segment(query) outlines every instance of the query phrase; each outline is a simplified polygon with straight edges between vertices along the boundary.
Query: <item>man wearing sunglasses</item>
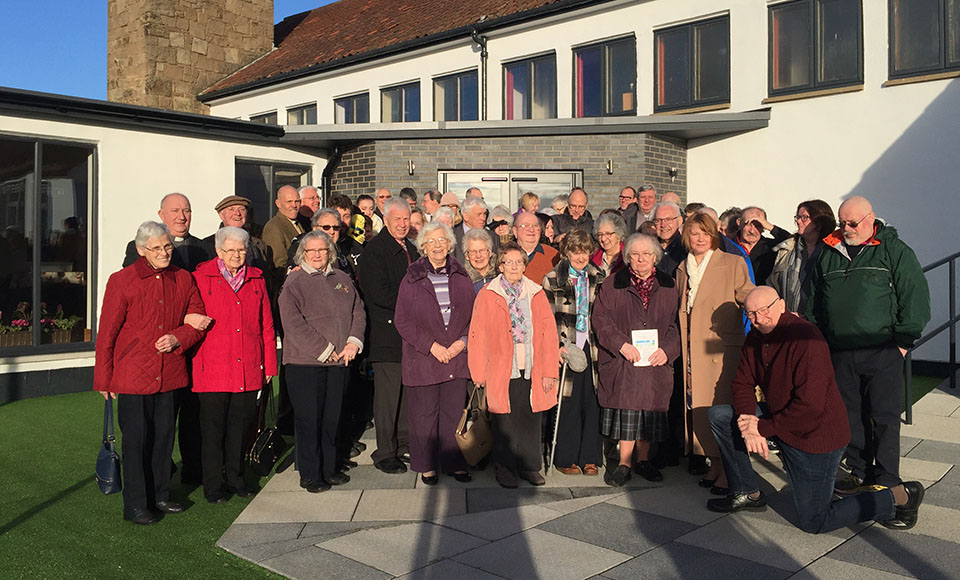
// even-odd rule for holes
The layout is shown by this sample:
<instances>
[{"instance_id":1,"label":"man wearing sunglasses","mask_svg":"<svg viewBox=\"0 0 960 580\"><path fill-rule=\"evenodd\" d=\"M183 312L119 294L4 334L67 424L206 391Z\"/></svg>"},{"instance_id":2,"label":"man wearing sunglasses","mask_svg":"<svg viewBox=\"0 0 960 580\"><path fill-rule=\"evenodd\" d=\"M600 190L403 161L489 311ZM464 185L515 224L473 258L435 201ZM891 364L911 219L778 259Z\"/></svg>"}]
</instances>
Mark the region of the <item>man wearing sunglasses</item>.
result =
<instances>
[{"instance_id":1,"label":"man wearing sunglasses","mask_svg":"<svg viewBox=\"0 0 960 580\"><path fill-rule=\"evenodd\" d=\"M896 230L876 218L869 200L855 195L842 203L838 211L839 229L825 238L826 245L811 275L811 293L805 316L821 329L829 345L837 383L847 411L851 432L845 463L851 474L837 479L835 490L841 494L856 493L871 485L892 487L899 485L900 433L900 416L903 397L903 357L919 337L930 318L930 297L926 279L914 252L899 238Z\"/></svg>"}]
</instances>

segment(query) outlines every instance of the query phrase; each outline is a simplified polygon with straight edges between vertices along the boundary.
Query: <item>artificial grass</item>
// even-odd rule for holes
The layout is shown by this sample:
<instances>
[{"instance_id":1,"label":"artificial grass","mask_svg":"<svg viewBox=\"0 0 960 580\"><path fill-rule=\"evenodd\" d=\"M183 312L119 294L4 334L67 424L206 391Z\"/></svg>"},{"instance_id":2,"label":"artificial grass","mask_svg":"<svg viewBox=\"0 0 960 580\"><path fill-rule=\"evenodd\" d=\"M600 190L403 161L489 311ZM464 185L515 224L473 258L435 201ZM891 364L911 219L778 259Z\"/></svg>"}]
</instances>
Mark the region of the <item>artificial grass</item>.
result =
<instances>
[{"instance_id":1,"label":"artificial grass","mask_svg":"<svg viewBox=\"0 0 960 580\"><path fill-rule=\"evenodd\" d=\"M172 498L190 505L184 513L166 516L157 524L142 527L122 520L122 494L101 495L94 478L94 466L102 430L103 400L99 393L90 392L25 400L0 405L0 417L5 443L0 449L0 569L5 580L17 578L199 578L281 578L218 548L214 544L251 500L234 497L224 504L212 505L204 501L202 488L182 488L176 474L171 484Z\"/></svg>"}]
</instances>

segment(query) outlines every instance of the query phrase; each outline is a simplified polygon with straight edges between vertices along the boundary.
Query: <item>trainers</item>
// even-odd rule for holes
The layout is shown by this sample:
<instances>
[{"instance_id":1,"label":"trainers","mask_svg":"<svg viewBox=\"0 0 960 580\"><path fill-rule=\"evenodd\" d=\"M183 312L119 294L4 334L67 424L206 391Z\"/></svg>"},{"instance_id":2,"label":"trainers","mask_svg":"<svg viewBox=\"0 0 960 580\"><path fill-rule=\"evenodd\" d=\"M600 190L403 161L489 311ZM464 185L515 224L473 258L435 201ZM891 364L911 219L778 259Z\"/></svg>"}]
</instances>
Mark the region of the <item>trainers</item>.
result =
<instances>
[{"instance_id":1,"label":"trainers","mask_svg":"<svg viewBox=\"0 0 960 580\"><path fill-rule=\"evenodd\" d=\"M834 488L834 492L841 495L848 495L858 493L865 490L865 486L863 486L863 480L858 476L850 474L835 482Z\"/></svg>"},{"instance_id":2,"label":"trainers","mask_svg":"<svg viewBox=\"0 0 960 580\"><path fill-rule=\"evenodd\" d=\"M612 470L609 466L605 473L604 480L608 485L615 487L621 487L627 483L631 478L632 476L630 467L626 465L619 465Z\"/></svg>"},{"instance_id":3,"label":"trainers","mask_svg":"<svg viewBox=\"0 0 960 580\"><path fill-rule=\"evenodd\" d=\"M908 495L908 500L903 506L895 506L895 515L893 519L886 521L880 523L890 529L909 529L914 527L918 519L918 509L923 499L925 491L921 483L916 481L912 481L902 483Z\"/></svg>"}]
</instances>

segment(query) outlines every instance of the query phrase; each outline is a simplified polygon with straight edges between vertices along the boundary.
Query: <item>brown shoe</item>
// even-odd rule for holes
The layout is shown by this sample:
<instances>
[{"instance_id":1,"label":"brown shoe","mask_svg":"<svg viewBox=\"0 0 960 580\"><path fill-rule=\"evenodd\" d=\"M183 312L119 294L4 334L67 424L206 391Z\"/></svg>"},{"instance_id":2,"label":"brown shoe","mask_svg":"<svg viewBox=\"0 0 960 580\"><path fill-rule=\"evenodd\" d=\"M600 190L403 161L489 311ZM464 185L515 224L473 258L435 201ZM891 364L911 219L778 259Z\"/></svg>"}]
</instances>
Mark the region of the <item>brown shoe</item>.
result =
<instances>
[{"instance_id":1,"label":"brown shoe","mask_svg":"<svg viewBox=\"0 0 960 580\"><path fill-rule=\"evenodd\" d=\"M566 475L579 475L582 473L580 467L576 465L572 465L568 467L557 467L556 469L560 472Z\"/></svg>"},{"instance_id":2,"label":"brown shoe","mask_svg":"<svg viewBox=\"0 0 960 580\"><path fill-rule=\"evenodd\" d=\"M586 464L583 468L583 474L589 476L594 476L599 475L599 471L600 471L598 466L594 464Z\"/></svg>"},{"instance_id":3,"label":"brown shoe","mask_svg":"<svg viewBox=\"0 0 960 580\"><path fill-rule=\"evenodd\" d=\"M519 476L531 484L535 486L540 486L545 485L546 481L542 474L538 471L520 471Z\"/></svg>"},{"instance_id":4,"label":"brown shoe","mask_svg":"<svg viewBox=\"0 0 960 580\"><path fill-rule=\"evenodd\" d=\"M517 488L518 486L518 481L516 475L509 469L501 465L497 465L496 470L496 480L502 487L510 489Z\"/></svg>"}]
</instances>

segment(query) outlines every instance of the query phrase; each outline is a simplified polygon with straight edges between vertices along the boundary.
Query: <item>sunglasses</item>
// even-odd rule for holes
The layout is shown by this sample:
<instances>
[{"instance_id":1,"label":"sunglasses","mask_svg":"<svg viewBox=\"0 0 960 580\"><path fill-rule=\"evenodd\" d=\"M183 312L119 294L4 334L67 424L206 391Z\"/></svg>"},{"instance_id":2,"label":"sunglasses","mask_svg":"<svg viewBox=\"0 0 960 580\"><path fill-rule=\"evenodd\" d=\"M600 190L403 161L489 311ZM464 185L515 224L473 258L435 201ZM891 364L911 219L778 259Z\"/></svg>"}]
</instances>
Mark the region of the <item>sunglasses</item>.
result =
<instances>
[{"instance_id":1,"label":"sunglasses","mask_svg":"<svg viewBox=\"0 0 960 580\"><path fill-rule=\"evenodd\" d=\"M851 229L856 229L866 218L873 214L870 212L865 215L858 221L846 220L840 220L838 223L839 228L843 228L845 226Z\"/></svg>"}]
</instances>

